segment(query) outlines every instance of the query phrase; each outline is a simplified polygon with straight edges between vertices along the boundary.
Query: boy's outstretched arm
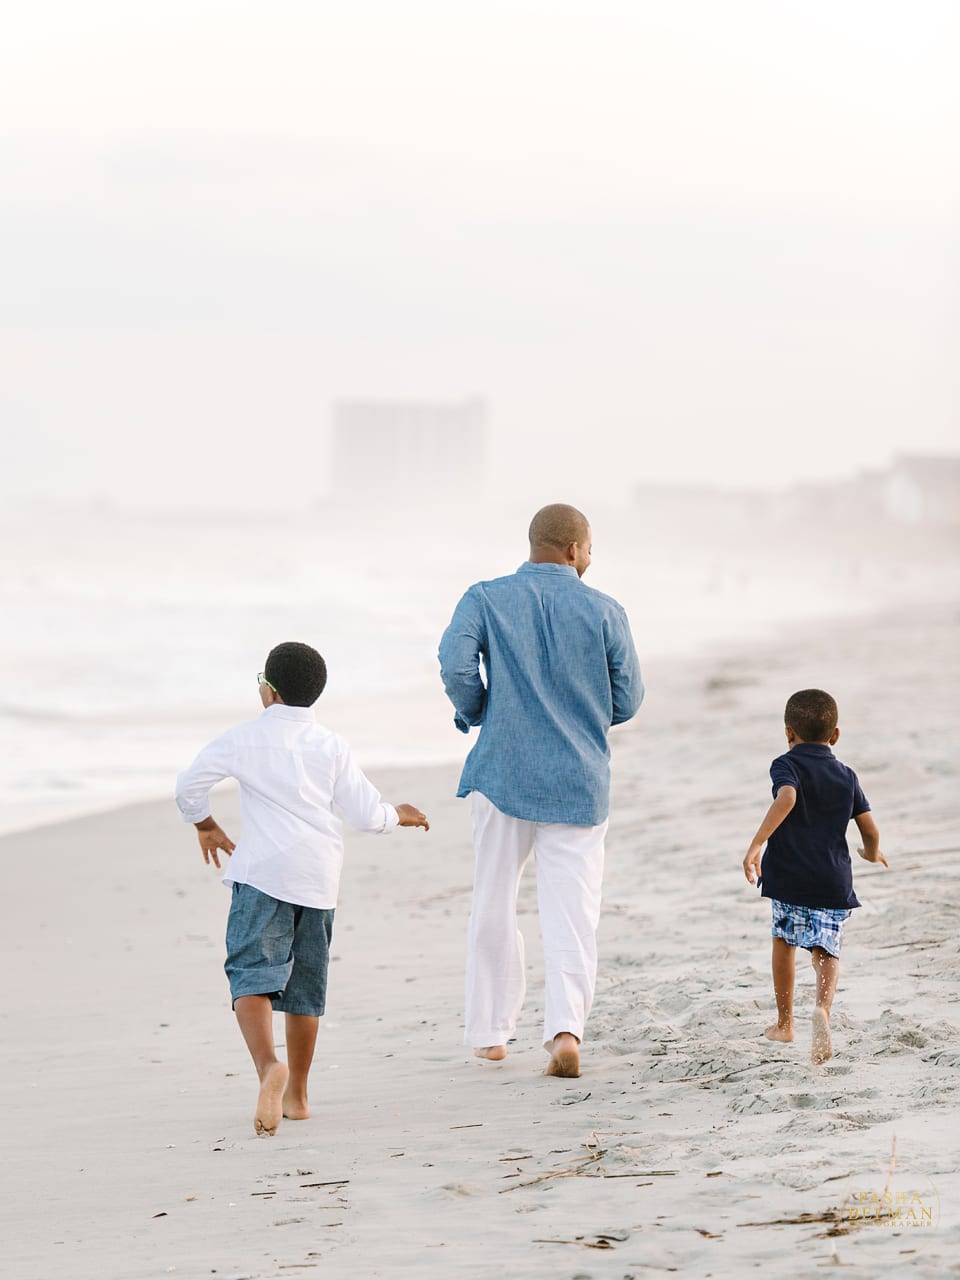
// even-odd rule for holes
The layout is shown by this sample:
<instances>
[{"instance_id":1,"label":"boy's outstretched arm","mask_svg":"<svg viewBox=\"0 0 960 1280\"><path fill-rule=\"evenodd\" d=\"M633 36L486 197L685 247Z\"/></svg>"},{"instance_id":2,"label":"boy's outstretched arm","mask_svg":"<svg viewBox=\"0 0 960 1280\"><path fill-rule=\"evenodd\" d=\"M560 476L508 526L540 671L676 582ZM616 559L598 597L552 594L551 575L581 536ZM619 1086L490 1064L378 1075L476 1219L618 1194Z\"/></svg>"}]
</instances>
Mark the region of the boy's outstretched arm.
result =
<instances>
[{"instance_id":1,"label":"boy's outstretched arm","mask_svg":"<svg viewBox=\"0 0 960 1280\"><path fill-rule=\"evenodd\" d=\"M359 830L382 834L392 831L398 826L430 828L426 816L416 806L405 804L394 806L382 800L380 794L358 766L348 745L343 741L338 757L337 774L334 785L333 798L351 824Z\"/></svg>"},{"instance_id":2,"label":"boy's outstretched arm","mask_svg":"<svg viewBox=\"0 0 960 1280\"><path fill-rule=\"evenodd\" d=\"M233 765L230 737L228 733L215 740L202 749L191 765L178 776L176 784L176 802L183 819L195 825L205 864L210 865L211 856L215 866L220 869L219 850L230 855L236 847L211 816L208 793L216 783L232 775Z\"/></svg>"},{"instance_id":3,"label":"boy's outstretched arm","mask_svg":"<svg viewBox=\"0 0 960 1280\"><path fill-rule=\"evenodd\" d=\"M853 817L863 840L863 845L858 851L861 857L870 863L881 863L886 867L890 866L879 848L879 831L876 823L870 811L866 811Z\"/></svg>"},{"instance_id":4,"label":"boy's outstretched arm","mask_svg":"<svg viewBox=\"0 0 960 1280\"><path fill-rule=\"evenodd\" d=\"M796 788L784 784L779 789L752 841L743 862L744 873L750 885L756 885L759 878L763 845L782 823L796 804Z\"/></svg>"}]
</instances>

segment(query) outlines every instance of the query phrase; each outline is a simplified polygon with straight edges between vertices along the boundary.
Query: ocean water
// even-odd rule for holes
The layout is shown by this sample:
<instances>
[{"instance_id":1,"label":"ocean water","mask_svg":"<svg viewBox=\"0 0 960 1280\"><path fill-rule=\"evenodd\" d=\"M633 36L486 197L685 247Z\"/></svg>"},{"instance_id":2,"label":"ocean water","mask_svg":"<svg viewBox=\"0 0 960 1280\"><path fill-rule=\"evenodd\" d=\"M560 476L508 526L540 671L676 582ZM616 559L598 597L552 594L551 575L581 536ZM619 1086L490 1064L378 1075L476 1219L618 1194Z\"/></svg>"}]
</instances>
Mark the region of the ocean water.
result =
<instances>
[{"instance_id":1,"label":"ocean water","mask_svg":"<svg viewBox=\"0 0 960 1280\"><path fill-rule=\"evenodd\" d=\"M525 557L526 512L492 509L483 513L397 510L369 512L330 506L285 514L134 513L108 509L43 509L8 511L0 518L0 659L4 675L0 706L0 829L7 831L172 792L173 780L204 742L232 723L260 712L255 680L270 646L285 639L303 639L323 651L331 675L317 717L349 738L365 768L460 760L470 742L456 731L437 676L436 643L461 592L473 581L513 571ZM858 545L830 536L799 539L777 529L694 527L687 511L680 526L630 510L594 513L594 562L585 581L619 598L628 610L643 664L695 657L735 645L754 646L794 620L835 616L937 598L956 587L951 538L898 532Z\"/></svg>"}]
</instances>

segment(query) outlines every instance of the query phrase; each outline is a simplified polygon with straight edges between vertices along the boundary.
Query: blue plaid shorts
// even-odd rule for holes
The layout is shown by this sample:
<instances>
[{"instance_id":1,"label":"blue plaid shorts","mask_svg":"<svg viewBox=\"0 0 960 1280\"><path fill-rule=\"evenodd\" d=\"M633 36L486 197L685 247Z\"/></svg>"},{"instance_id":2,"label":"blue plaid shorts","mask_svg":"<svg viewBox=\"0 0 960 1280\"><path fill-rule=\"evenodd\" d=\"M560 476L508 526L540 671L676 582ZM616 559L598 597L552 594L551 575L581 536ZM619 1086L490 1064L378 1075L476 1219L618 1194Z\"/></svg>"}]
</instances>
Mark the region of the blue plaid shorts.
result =
<instances>
[{"instance_id":1,"label":"blue plaid shorts","mask_svg":"<svg viewBox=\"0 0 960 1280\"><path fill-rule=\"evenodd\" d=\"M819 947L832 956L839 957L842 945L844 924L851 914L849 909L812 908L785 903L771 898L772 914L772 936L782 938L788 945L809 950Z\"/></svg>"},{"instance_id":2,"label":"blue plaid shorts","mask_svg":"<svg viewBox=\"0 0 960 1280\"><path fill-rule=\"evenodd\" d=\"M233 1003L244 995L269 995L274 1011L321 1017L325 1009L330 944L335 910L305 907L279 901L248 884L234 882L226 934L227 957L225 965Z\"/></svg>"}]
</instances>

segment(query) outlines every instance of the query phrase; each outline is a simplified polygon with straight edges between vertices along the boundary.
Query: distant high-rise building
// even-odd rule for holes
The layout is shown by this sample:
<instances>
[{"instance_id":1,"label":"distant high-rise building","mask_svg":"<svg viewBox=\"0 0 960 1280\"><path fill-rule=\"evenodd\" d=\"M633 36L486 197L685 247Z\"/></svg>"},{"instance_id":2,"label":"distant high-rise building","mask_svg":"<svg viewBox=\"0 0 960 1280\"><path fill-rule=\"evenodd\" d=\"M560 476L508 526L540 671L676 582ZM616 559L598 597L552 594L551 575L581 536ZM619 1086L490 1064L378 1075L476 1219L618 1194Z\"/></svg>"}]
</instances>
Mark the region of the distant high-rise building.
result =
<instances>
[{"instance_id":1,"label":"distant high-rise building","mask_svg":"<svg viewBox=\"0 0 960 1280\"><path fill-rule=\"evenodd\" d=\"M895 456L891 470L885 476L883 499L886 512L906 524L934 523L955 525L960 523L960 459L956 456L928 456L911 454Z\"/></svg>"},{"instance_id":2,"label":"distant high-rise building","mask_svg":"<svg viewBox=\"0 0 960 1280\"><path fill-rule=\"evenodd\" d=\"M402 493L406 501L419 490L426 499L483 494L486 456L487 405L483 398L475 397L460 401L344 400L333 406L333 498L361 498L365 495L381 500Z\"/></svg>"}]
</instances>

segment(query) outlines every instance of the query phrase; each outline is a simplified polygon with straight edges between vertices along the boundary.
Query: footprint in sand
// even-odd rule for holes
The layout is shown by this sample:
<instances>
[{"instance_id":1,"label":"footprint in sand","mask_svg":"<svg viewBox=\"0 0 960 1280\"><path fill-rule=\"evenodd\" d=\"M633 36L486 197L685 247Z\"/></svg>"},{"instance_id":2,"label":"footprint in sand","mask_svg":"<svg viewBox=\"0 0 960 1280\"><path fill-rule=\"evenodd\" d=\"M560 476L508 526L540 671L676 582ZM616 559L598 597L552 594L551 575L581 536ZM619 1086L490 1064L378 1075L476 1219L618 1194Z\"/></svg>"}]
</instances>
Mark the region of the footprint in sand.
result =
<instances>
[{"instance_id":1,"label":"footprint in sand","mask_svg":"<svg viewBox=\"0 0 960 1280\"><path fill-rule=\"evenodd\" d=\"M837 1121L845 1122L855 1128L866 1128L874 1125L885 1124L897 1120L902 1113L898 1111L886 1112L874 1111L851 1112L836 1112L833 1118Z\"/></svg>"},{"instance_id":2,"label":"footprint in sand","mask_svg":"<svg viewBox=\"0 0 960 1280\"><path fill-rule=\"evenodd\" d=\"M729 1108L738 1114L748 1115L763 1114L778 1111L784 1109L779 1099L769 1094L748 1092L731 1099Z\"/></svg>"}]
</instances>

